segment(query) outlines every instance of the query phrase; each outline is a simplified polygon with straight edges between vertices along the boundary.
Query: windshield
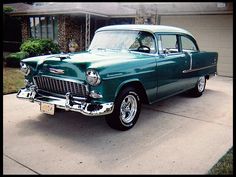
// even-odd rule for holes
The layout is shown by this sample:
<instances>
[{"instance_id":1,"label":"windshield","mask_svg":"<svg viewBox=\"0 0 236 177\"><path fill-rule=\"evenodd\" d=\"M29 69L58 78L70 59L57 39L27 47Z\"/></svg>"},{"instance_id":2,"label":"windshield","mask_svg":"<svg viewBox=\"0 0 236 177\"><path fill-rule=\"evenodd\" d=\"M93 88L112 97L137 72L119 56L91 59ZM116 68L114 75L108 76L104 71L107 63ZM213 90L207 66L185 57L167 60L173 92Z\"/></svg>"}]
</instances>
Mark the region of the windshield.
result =
<instances>
[{"instance_id":1,"label":"windshield","mask_svg":"<svg viewBox=\"0 0 236 177\"><path fill-rule=\"evenodd\" d=\"M149 53L154 53L156 52L155 45L155 41L153 35L150 33L142 31L124 31L118 30L120 31L101 31L96 33L93 39L89 48L89 50L106 50L104 51L110 50L114 50L114 51L118 50L129 51L133 51Z\"/></svg>"}]
</instances>

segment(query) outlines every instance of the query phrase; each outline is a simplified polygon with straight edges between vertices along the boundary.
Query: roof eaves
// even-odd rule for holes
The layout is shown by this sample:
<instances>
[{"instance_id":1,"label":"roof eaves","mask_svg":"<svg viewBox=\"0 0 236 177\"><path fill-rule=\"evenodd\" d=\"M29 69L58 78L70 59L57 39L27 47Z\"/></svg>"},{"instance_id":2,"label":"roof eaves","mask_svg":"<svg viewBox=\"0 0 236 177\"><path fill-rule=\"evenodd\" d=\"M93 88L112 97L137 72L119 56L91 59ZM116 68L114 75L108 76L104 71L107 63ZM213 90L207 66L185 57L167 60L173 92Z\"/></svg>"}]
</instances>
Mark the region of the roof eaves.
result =
<instances>
[{"instance_id":1,"label":"roof eaves","mask_svg":"<svg viewBox=\"0 0 236 177\"><path fill-rule=\"evenodd\" d=\"M80 11L76 10L76 11L65 12L61 11L42 12L43 11L37 12L21 12L13 13L9 13L9 15L14 16L34 16L39 15L37 16L44 15L55 15L70 14L88 14L96 16L105 17L109 17L108 15L100 14L92 12Z\"/></svg>"},{"instance_id":2,"label":"roof eaves","mask_svg":"<svg viewBox=\"0 0 236 177\"><path fill-rule=\"evenodd\" d=\"M172 13L170 12L162 13L157 14L161 16L164 15L214 15L233 14L233 11L210 11L206 12L172 12Z\"/></svg>"}]
</instances>

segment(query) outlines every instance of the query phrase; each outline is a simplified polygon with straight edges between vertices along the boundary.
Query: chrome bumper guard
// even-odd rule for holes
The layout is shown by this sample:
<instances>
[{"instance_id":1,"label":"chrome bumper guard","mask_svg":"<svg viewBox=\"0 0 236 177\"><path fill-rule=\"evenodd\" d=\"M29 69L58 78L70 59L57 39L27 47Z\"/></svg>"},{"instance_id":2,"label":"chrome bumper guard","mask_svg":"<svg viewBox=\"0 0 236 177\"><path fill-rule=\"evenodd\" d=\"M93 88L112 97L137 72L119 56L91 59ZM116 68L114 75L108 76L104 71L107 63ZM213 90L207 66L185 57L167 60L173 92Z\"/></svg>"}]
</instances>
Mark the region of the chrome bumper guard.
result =
<instances>
[{"instance_id":1,"label":"chrome bumper guard","mask_svg":"<svg viewBox=\"0 0 236 177\"><path fill-rule=\"evenodd\" d=\"M39 103L43 102L53 104L58 108L63 109L82 113L83 115L90 116L98 116L110 114L112 113L114 106L113 102L100 104L96 104L88 103L84 101L79 101L75 100L71 94L67 93L65 96L65 98L61 98L52 96L46 96L38 93L36 87L32 86L28 88L23 88L19 90L16 96L17 98L26 99L27 99L32 102L39 102Z\"/></svg>"}]
</instances>

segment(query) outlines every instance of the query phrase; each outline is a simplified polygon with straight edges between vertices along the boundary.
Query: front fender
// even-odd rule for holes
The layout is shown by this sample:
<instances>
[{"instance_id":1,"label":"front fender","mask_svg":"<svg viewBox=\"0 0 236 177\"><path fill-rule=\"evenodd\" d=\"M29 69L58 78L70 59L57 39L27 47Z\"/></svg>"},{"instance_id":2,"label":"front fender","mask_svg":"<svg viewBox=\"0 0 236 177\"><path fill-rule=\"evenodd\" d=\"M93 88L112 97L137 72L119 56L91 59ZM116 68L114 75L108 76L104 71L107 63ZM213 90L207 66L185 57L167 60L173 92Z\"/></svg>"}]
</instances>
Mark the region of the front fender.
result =
<instances>
[{"instance_id":1,"label":"front fender","mask_svg":"<svg viewBox=\"0 0 236 177\"><path fill-rule=\"evenodd\" d=\"M112 101L114 102L120 90L124 85L134 81L136 82L138 81L139 83L139 79L135 78L129 78L131 79L124 77L115 77L117 78L106 79L108 80L103 80L101 84L95 87L90 87L90 90L100 94L103 96L101 99L93 100L91 101L102 103L110 101Z\"/></svg>"},{"instance_id":2,"label":"front fender","mask_svg":"<svg viewBox=\"0 0 236 177\"><path fill-rule=\"evenodd\" d=\"M139 79L137 78L132 79L126 80L121 83L120 84L117 88L115 93L115 97L117 97L119 93L123 86L125 86L125 85L133 82L137 82L141 83Z\"/></svg>"}]
</instances>

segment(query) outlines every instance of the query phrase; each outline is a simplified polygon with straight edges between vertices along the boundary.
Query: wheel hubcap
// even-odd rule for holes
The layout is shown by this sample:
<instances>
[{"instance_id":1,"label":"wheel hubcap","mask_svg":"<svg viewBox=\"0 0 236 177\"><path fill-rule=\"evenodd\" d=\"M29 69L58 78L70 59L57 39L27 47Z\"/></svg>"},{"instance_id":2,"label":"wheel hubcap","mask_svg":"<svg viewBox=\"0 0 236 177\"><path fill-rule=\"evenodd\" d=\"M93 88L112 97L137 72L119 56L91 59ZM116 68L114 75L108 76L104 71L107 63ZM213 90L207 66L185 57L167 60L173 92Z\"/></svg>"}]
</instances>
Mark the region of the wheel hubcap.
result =
<instances>
[{"instance_id":1,"label":"wheel hubcap","mask_svg":"<svg viewBox=\"0 0 236 177\"><path fill-rule=\"evenodd\" d=\"M203 92L205 85L205 77L200 77L199 79L198 86L198 90L199 92Z\"/></svg>"},{"instance_id":2,"label":"wheel hubcap","mask_svg":"<svg viewBox=\"0 0 236 177\"><path fill-rule=\"evenodd\" d=\"M134 96L133 95L129 95L127 96L123 99L123 100L121 104L120 111L120 116L121 120L125 123L130 123L134 118L136 114L137 110L137 102Z\"/></svg>"}]
</instances>

